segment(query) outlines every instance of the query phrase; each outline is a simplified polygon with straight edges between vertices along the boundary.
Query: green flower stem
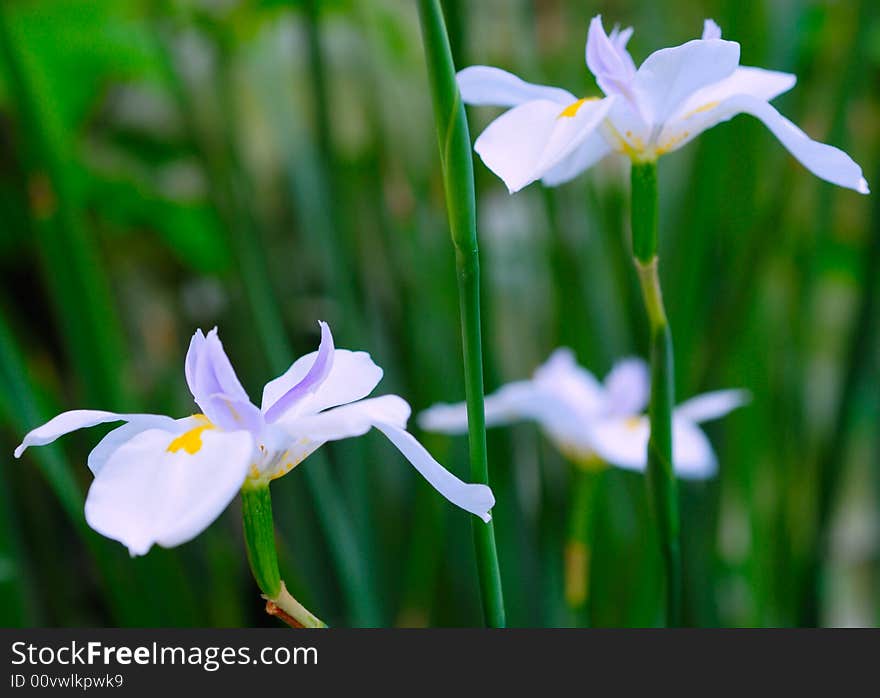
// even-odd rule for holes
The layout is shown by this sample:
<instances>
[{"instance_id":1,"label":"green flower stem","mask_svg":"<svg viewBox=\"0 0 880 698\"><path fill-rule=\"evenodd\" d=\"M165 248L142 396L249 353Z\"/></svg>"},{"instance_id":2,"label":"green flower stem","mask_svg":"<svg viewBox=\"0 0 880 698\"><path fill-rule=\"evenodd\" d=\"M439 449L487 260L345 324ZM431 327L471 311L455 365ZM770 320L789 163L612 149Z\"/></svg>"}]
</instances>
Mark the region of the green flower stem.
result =
<instances>
[{"instance_id":1,"label":"green flower stem","mask_svg":"<svg viewBox=\"0 0 880 698\"><path fill-rule=\"evenodd\" d=\"M267 601L281 609L282 614L272 613L283 617L288 624L291 620L305 628L324 628L326 624L306 609L289 594L280 576L275 543L275 537L271 498L268 482L255 482L248 479L241 490L243 527L248 560L254 578Z\"/></svg>"},{"instance_id":2,"label":"green flower stem","mask_svg":"<svg viewBox=\"0 0 880 698\"><path fill-rule=\"evenodd\" d=\"M205 167L211 197L228 230L230 244L239 259L240 275L245 288L248 305L258 329L258 339L270 367L276 374L286 370L294 353L284 332L283 316L270 280L264 251L260 248L255 220L241 197L241 175L236 186L228 171L231 161L235 159L233 129L227 118L223 135L224 145L222 153L202 136L195 119L197 108L173 60L168 29L157 15L155 21L157 54L165 77L177 103L187 131ZM367 564L342 501L327 468L323 466L323 454L319 452L311 455L303 477L316 511L321 529L328 542L330 553L349 607L357 623L366 626L381 625L381 617ZM235 119L228 73L218 76L218 90L226 106L228 118ZM221 69L229 70L228 56L221 52Z\"/></svg>"},{"instance_id":3,"label":"green flower stem","mask_svg":"<svg viewBox=\"0 0 880 698\"><path fill-rule=\"evenodd\" d=\"M476 213L471 145L464 107L457 86L449 41L438 0L418 0L418 5L442 165L448 214L455 254L460 305L472 480L488 485L488 465L485 426L483 373L480 316L479 257L476 230ZM492 627L505 627L506 620L493 524L474 521L474 534L485 622Z\"/></svg>"},{"instance_id":4,"label":"green flower stem","mask_svg":"<svg viewBox=\"0 0 880 698\"><path fill-rule=\"evenodd\" d=\"M602 476L603 463L591 461L583 466L578 464L573 475L573 493L569 524L568 539L565 546L564 555L565 575L564 580L565 600L575 620L590 624L589 610L592 548L592 533L595 517L594 513L596 498Z\"/></svg>"},{"instance_id":5,"label":"green flower stem","mask_svg":"<svg viewBox=\"0 0 880 698\"><path fill-rule=\"evenodd\" d=\"M650 325L651 367L651 392L649 408L650 430L647 459L647 484L656 520L666 573L667 596L666 625L677 626L681 624L681 589L682 583L678 495L673 465L672 416L674 401L674 360L671 333L664 308L658 272L657 244L658 240L658 191L656 162L633 162L631 174L632 217L632 244L635 264Z\"/></svg>"}]
</instances>

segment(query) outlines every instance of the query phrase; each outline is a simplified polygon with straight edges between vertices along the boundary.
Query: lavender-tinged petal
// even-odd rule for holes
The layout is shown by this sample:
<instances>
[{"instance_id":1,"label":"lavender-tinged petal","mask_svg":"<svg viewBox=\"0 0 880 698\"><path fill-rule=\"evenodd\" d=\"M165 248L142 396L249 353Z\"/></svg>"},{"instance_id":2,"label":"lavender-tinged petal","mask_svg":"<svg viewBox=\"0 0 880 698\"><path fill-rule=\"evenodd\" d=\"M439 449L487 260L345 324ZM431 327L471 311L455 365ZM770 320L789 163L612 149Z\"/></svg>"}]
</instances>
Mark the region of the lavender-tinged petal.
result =
<instances>
[{"instance_id":1,"label":"lavender-tinged petal","mask_svg":"<svg viewBox=\"0 0 880 698\"><path fill-rule=\"evenodd\" d=\"M300 381L284 394L265 411L265 418L267 422L273 422L305 398L316 391L328 376L333 366L333 359L335 351L332 335L328 324L320 321L321 331L321 340L315 360L308 372Z\"/></svg>"}]
</instances>

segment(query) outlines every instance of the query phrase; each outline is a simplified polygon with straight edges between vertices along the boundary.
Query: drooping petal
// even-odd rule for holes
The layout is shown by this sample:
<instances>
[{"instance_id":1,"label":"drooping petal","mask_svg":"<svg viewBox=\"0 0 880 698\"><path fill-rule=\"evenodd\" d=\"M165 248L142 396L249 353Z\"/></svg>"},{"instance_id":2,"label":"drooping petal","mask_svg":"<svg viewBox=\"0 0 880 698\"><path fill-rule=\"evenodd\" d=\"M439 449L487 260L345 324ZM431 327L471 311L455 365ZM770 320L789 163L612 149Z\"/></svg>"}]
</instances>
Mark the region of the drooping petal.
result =
<instances>
[{"instance_id":1,"label":"drooping petal","mask_svg":"<svg viewBox=\"0 0 880 698\"><path fill-rule=\"evenodd\" d=\"M633 80L633 89L640 103L644 119L656 127L663 125L685 102L689 97L702 88L725 79L733 73L739 63L740 47L736 42L714 39L709 41L693 40L679 46L659 50L650 55L639 68Z\"/></svg>"},{"instance_id":2,"label":"drooping petal","mask_svg":"<svg viewBox=\"0 0 880 698\"><path fill-rule=\"evenodd\" d=\"M717 40L722 38L722 31L719 25L715 21L710 18L704 19L704 25L701 40Z\"/></svg>"},{"instance_id":3,"label":"drooping petal","mask_svg":"<svg viewBox=\"0 0 880 698\"><path fill-rule=\"evenodd\" d=\"M647 365L643 360L635 358L621 360L617 362L604 380L605 394L605 415L629 416L641 413L647 404L650 390L650 378Z\"/></svg>"},{"instance_id":4,"label":"drooping petal","mask_svg":"<svg viewBox=\"0 0 880 698\"><path fill-rule=\"evenodd\" d=\"M252 453L253 443L251 435L245 431L227 432L206 428L177 448L181 437L165 430L147 429L117 448L99 471L89 490L85 508L86 521L98 532L127 546L132 555L144 555L154 543L170 548L194 538L217 518L235 496L246 477Z\"/></svg>"},{"instance_id":5,"label":"drooping petal","mask_svg":"<svg viewBox=\"0 0 880 698\"><path fill-rule=\"evenodd\" d=\"M265 419L270 423L276 420L287 411L293 409L306 398L316 392L331 373L334 363L335 349L331 332L328 324L324 322L319 322L321 330L321 339L319 348L306 374L276 399L267 407L263 407ZM266 388L264 388L264 402L266 393Z\"/></svg>"},{"instance_id":6,"label":"drooping petal","mask_svg":"<svg viewBox=\"0 0 880 698\"><path fill-rule=\"evenodd\" d=\"M88 457L87 464L93 475L97 475L101 468L118 448L138 434L149 429L160 429L175 434L180 434L197 425L197 418L193 417L176 420L169 417L154 415L140 415L130 418L129 422L107 433L101 441L93 448Z\"/></svg>"},{"instance_id":7,"label":"drooping petal","mask_svg":"<svg viewBox=\"0 0 880 698\"><path fill-rule=\"evenodd\" d=\"M613 418L599 421L594 426L592 432L593 447L598 456L609 463L625 469L644 471L647 463L647 452L650 429L648 417ZM673 459L675 472L678 476L686 478L701 478L710 477L717 469L716 458L707 437L697 426L687 420L673 418Z\"/></svg>"},{"instance_id":8,"label":"drooping petal","mask_svg":"<svg viewBox=\"0 0 880 698\"><path fill-rule=\"evenodd\" d=\"M362 399L371 393L383 376L383 370L373 362L368 353L336 349L333 356L331 370L324 380L308 398L298 405L295 414L314 413L328 408L346 404ZM267 384L264 388L261 408L265 411L290 389L301 381L316 361L317 352L313 352L300 358L283 374Z\"/></svg>"},{"instance_id":9,"label":"drooping petal","mask_svg":"<svg viewBox=\"0 0 880 698\"><path fill-rule=\"evenodd\" d=\"M578 101L561 110L558 103L545 100L530 101L510 110L491 123L475 142L475 149L489 169L502 179L512 194L546 174L575 150L595 131L605 117L611 105L611 99Z\"/></svg>"},{"instance_id":10,"label":"drooping petal","mask_svg":"<svg viewBox=\"0 0 880 698\"><path fill-rule=\"evenodd\" d=\"M560 88L529 83L506 71L493 67L477 65L462 69L457 75L457 82L463 100L466 104L491 106L512 107L534 100L544 100L554 102L563 107L574 102L577 98L569 92Z\"/></svg>"},{"instance_id":11,"label":"drooping petal","mask_svg":"<svg viewBox=\"0 0 880 698\"><path fill-rule=\"evenodd\" d=\"M426 449L410 434L401 427L376 420L374 426L386 436L429 483L435 489L451 503L477 516L487 523L491 520L490 511L496 502L491 489L487 486L482 484L465 483L450 472L434 459Z\"/></svg>"},{"instance_id":12,"label":"drooping petal","mask_svg":"<svg viewBox=\"0 0 880 698\"><path fill-rule=\"evenodd\" d=\"M448 500L466 510L479 516L486 522L490 519L488 512L494 504L494 499L489 488L483 485L472 485L464 483L443 468L405 429L410 412L409 404L397 395L387 395L348 404L318 413L292 418L285 417L276 422L276 426L286 431L292 450L282 459L296 464L303 459L296 449L305 448L310 453L325 442L360 436L375 427L384 433L424 477ZM275 478L291 468L285 466L285 470L268 475Z\"/></svg>"},{"instance_id":13,"label":"drooping petal","mask_svg":"<svg viewBox=\"0 0 880 698\"><path fill-rule=\"evenodd\" d=\"M206 416L215 424L226 430L246 429L255 431L259 430L262 420L259 410L253 405L237 377L219 338L215 327L205 336L198 330L194 336L185 363L185 370L187 381L194 399Z\"/></svg>"},{"instance_id":14,"label":"drooping petal","mask_svg":"<svg viewBox=\"0 0 880 698\"><path fill-rule=\"evenodd\" d=\"M869 189L860 167L844 152L832 146L812 140L800 129L764 100L748 95L738 94L718 103L709 105L705 110L691 114L689 118L677 120L672 138L677 140L675 147L680 147L702 132L741 113L749 114L759 119L800 163L818 177L834 184L851 189L863 194L869 194Z\"/></svg>"},{"instance_id":15,"label":"drooping petal","mask_svg":"<svg viewBox=\"0 0 880 698\"><path fill-rule=\"evenodd\" d=\"M539 400L533 381L518 381L503 386L495 392L486 396L484 401L486 426L490 427L512 423L524 419L535 418ZM468 431L468 423L466 403L453 404L435 404L418 415L419 426L426 431L451 434L464 433Z\"/></svg>"},{"instance_id":16,"label":"drooping petal","mask_svg":"<svg viewBox=\"0 0 880 698\"><path fill-rule=\"evenodd\" d=\"M542 178L542 183L547 186L555 187L568 182L597 163L613 151L606 139L600 132L596 131L586 138L584 142L569 155L548 171Z\"/></svg>"},{"instance_id":17,"label":"drooping petal","mask_svg":"<svg viewBox=\"0 0 880 698\"><path fill-rule=\"evenodd\" d=\"M700 423L716 419L725 415L737 408L746 404L751 400L748 391L737 389L730 389L711 392L700 395L685 401L675 408L675 415L696 423Z\"/></svg>"},{"instance_id":18,"label":"drooping petal","mask_svg":"<svg viewBox=\"0 0 880 698\"><path fill-rule=\"evenodd\" d=\"M24 438L22 442L15 450L14 455L18 459L28 447L49 444L61 436L76 430L114 421L153 420L160 422L166 420L170 424L174 423L173 419L159 415L143 414L125 414L96 410L74 410L61 413L44 424L30 431Z\"/></svg>"}]
</instances>

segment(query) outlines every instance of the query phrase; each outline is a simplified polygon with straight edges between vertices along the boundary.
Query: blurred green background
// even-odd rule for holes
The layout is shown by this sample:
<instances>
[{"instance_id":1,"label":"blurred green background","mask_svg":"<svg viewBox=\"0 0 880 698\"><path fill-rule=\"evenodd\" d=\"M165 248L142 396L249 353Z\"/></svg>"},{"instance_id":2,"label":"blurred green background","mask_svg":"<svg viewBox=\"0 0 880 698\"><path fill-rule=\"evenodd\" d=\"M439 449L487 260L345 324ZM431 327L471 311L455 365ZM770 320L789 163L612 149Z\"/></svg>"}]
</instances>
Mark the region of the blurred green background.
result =
<instances>
[{"instance_id":1,"label":"blurred green background","mask_svg":"<svg viewBox=\"0 0 880 698\"><path fill-rule=\"evenodd\" d=\"M12 459L12 450L26 431L61 410L83 407L186 415L195 410L183 379L183 358L192 331L216 325L250 395L317 343L317 319L330 322L339 347L368 350L387 373L378 391L403 394L418 412L434 402L464 399L457 294L416 7L406 0L125 0L3 0L0 13L0 447L0 625L270 625L246 566L237 503L194 542L137 559L86 527L81 508L90 477L84 461L101 427ZM662 278L676 345L677 391L681 398L714 388L748 387L754 403L708 428L721 464L717 479L681 486L687 623L698 625L876 625L880 619L880 349L876 329L880 275L880 204L820 181L798 165L757 121L741 116L660 161ZM741 1L450 0L444 3L457 67L483 62L584 95L596 92L582 57L589 17L637 28L629 47L638 63L653 50L697 37L707 16L742 45L742 63L797 73L799 85L775 104L812 136L847 150L880 188L880 7L874 2ZM297 597L332 625L475 625L481 620L468 515L447 505L380 436L328 445L273 486L283 576ZM482 249L487 390L528 375L558 345L572 346L585 366L602 376L619 357L646 353L645 325L628 252L628 166L613 158L557 191L534 185L513 198L481 163L476 163L478 218ZM573 470L530 424L490 432L489 450L499 551L510 624L551 626L577 623L563 600L563 561ZM659 563L641 475L612 469L598 483L590 615L596 625L655 625L660 617ZM466 440L415 432L440 460L466 477ZM498 113L493 109L470 111L472 138Z\"/></svg>"}]
</instances>

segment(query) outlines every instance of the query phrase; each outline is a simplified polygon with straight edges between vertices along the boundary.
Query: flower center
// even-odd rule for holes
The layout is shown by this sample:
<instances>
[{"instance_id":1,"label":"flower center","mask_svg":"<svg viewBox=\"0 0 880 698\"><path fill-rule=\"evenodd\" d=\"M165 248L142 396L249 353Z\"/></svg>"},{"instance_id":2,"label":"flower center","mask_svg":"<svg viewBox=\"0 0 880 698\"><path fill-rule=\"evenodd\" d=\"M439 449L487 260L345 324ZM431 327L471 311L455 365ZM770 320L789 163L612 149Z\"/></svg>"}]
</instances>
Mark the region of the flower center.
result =
<instances>
[{"instance_id":1,"label":"flower center","mask_svg":"<svg viewBox=\"0 0 880 698\"><path fill-rule=\"evenodd\" d=\"M203 446L202 435L204 431L216 428L204 414L197 414L192 417L202 423L178 436L171 442L167 448L167 452L176 453L182 449L191 455L198 453Z\"/></svg>"},{"instance_id":2,"label":"flower center","mask_svg":"<svg viewBox=\"0 0 880 698\"><path fill-rule=\"evenodd\" d=\"M565 107L560 113L557 118L565 117L570 118L574 117L578 112L584 103L598 100L600 98L594 97L585 97L574 102Z\"/></svg>"}]
</instances>

